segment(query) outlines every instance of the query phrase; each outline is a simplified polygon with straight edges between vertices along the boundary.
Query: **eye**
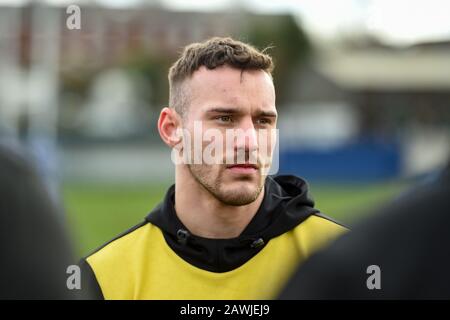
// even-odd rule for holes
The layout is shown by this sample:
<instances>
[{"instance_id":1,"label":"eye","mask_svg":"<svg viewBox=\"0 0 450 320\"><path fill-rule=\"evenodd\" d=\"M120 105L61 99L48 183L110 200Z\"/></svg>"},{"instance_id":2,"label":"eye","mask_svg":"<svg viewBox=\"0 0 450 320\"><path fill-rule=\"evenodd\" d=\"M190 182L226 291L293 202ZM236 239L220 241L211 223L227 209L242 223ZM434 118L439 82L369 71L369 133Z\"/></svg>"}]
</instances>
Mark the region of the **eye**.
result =
<instances>
[{"instance_id":1,"label":"eye","mask_svg":"<svg viewBox=\"0 0 450 320\"><path fill-rule=\"evenodd\" d=\"M231 116L219 116L215 118L221 122L226 123L232 122L232 120L233 120Z\"/></svg>"},{"instance_id":2,"label":"eye","mask_svg":"<svg viewBox=\"0 0 450 320\"><path fill-rule=\"evenodd\" d=\"M256 121L260 124L264 125L271 124L271 120L267 118L261 118Z\"/></svg>"}]
</instances>

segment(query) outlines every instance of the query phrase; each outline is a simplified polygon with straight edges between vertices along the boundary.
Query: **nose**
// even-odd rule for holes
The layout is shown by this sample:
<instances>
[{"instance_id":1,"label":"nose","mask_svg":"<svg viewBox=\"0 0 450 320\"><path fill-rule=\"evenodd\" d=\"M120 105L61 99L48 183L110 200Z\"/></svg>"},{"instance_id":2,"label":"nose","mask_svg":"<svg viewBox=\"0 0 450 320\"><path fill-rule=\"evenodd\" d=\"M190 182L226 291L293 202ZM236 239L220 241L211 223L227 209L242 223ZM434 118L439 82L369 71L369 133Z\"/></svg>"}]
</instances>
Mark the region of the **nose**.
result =
<instances>
[{"instance_id":1,"label":"nose","mask_svg":"<svg viewBox=\"0 0 450 320\"><path fill-rule=\"evenodd\" d=\"M246 153L250 153L258 149L258 144L257 133L253 122L251 118L243 120L237 131L236 136L235 149L241 152L245 150Z\"/></svg>"}]
</instances>

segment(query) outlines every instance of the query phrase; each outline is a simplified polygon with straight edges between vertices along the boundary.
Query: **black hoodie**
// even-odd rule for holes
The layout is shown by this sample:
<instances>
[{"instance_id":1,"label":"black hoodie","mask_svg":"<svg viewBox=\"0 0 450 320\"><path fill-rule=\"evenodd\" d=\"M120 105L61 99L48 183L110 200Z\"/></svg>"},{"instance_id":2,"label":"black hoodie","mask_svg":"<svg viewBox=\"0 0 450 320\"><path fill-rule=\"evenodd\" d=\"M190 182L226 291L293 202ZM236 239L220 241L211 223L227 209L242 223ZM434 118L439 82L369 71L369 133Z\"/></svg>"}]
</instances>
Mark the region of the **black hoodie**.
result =
<instances>
[{"instance_id":1,"label":"black hoodie","mask_svg":"<svg viewBox=\"0 0 450 320\"><path fill-rule=\"evenodd\" d=\"M163 232L167 244L183 259L199 268L214 272L226 272L234 269L245 263L261 250L269 240L292 229L311 215L320 213L314 206L314 202L308 191L308 185L304 180L294 176L285 176L270 177L266 179L264 200L257 212L240 236L230 239L207 239L191 234L178 218L174 208L174 201L175 189L174 185L169 189L163 202L146 217L147 221L159 227Z\"/></svg>"}]
</instances>

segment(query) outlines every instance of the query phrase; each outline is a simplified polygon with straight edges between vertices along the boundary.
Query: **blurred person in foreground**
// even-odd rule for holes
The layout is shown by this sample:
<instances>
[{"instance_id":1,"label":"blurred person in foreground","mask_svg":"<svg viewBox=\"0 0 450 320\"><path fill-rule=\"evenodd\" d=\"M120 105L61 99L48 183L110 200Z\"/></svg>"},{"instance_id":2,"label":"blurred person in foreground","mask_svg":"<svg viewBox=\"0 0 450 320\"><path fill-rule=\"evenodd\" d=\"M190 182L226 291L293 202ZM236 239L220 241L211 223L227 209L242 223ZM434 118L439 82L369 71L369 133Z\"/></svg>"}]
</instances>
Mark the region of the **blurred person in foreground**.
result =
<instances>
[{"instance_id":1,"label":"blurred person in foreground","mask_svg":"<svg viewBox=\"0 0 450 320\"><path fill-rule=\"evenodd\" d=\"M32 167L20 153L0 146L0 295L0 299L71 299L79 297L80 292L75 293L69 290L66 284L68 275L66 271L69 265L74 262L68 238L60 221L61 217L50 198L45 186ZM89 294L86 289L84 293Z\"/></svg>"},{"instance_id":2,"label":"blurred person in foreground","mask_svg":"<svg viewBox=\"0 0 450 320\"><path fill-rule=\"evenodd\" d=\"M343 236L325 250L315 255L298 269L279 299L450 299L450 162L439 177L417 186L385 208L381 212L370 217L353 228L352 232Z\"/></svg>"},{"instance_id":3,"label":"blurred person in foreground","mask_svg":"<svg viewBox=\"0 0 450 320\"><path fill-rule=\"evenodd\" d=\"M347 229L320 213L314 206L305 181L294 176L267 176L273 154L274 141L270 135L259 135L276 129L277 111L275 103L275 91L271 73L273 68L271 57L249 45L229 38L213 38L203 42L189 45L170 69L169 76L170 93L169 106L162 109L158 123L160 137L171 148L175 167L175 184L169 188L163 201L138 225L104 245L82 261L84 276L97 286L98 298L113 299L263 299L274 298L297 265L305 260L317 249ZM212 140L217 148L210 154L206 152ZM261 151L264 144L271 152L265 154ZM241 132L231 138L226 135Z\"/></svg>"}]
</instances>

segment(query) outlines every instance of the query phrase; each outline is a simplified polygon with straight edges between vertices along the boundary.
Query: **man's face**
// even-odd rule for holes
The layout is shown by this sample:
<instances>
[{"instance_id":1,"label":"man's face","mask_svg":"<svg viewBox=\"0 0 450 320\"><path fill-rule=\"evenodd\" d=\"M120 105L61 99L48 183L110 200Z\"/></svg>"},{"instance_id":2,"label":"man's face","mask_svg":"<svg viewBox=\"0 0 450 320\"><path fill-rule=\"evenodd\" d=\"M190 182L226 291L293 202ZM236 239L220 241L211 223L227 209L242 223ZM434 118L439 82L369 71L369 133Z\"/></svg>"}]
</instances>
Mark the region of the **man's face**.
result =
<instances>
[{"instance_id":1,"label":"man's face","mask_svg":"<svg viewBox=\"0 0 450 320\"><path fill-rule=\"evenodd\" d=\"M271 77L265 72L261 70L248 70L244 71L226 66L210 70L201 66L186 83L187 85L189 105L184 115L183 124L183 130L189 133L189 137L185 134L183 144L183 152L190 153L192 161L196 157L202 161L193 162L186 164L194 179L206 189L217 199L223 203L236 206L245 205L255 201L263 188L265 180L272 157L272 149L275 141L271 135L276 127L277 114L275 104L275 91ZM201 150L195 148L195 139L199 139L198 134L202 135ZM220 153L217 148L207 153L207 145L222 146ZM214 163L205 158L211 155L215 157Z\"/></svg>"}]
</instances>

